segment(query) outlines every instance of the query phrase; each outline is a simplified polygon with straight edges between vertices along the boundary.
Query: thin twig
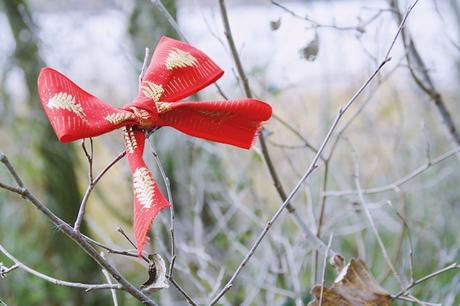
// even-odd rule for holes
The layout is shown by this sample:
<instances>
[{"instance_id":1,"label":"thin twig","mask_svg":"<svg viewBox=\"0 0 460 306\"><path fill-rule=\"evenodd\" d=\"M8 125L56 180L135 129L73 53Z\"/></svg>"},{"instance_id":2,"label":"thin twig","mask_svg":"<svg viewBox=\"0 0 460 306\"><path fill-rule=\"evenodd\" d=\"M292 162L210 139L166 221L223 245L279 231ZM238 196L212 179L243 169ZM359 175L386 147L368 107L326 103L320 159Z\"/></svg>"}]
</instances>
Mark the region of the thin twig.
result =
<instances>
[{"instance_id":1,"label":"thin twig","mask_svg":"<svg viewBox=\"0 0 460 306\"><path fill-rule=\"evenodd\" d=\"M401 286L403 286L403 283L393 264L392 263L382 239L377 229L372 216L363 195L360 183L360 176L359 163L357 159L356 152L352 148L353 152L354 172L354 178L356 187L358 191L359 200L367 218L373 232L376 237L378 243L383 255L385 261L395 277L397 279Z\"/></svg>"},{"instance_id":2,"label":"thin twig","mask_svg":"<svg viewBox=\"0 0 460 306\"><path fill-rule=\"evenodd\" d=\"M193 300L181 287L174 279L175 278L171 278L173 277L169 278L170 281L174 286L186 299L189 304L193 306L197 306L197 305Z\"/></svg>"},{"instance_id":3,"label":"thin twig","mask_svg":"<svg viewBox=\"0 0 460 306\"><path fill-rule=\"evenodd\" d=\"M141 89L143 80L146 70L148 66L148 62L150 55L150 50L149 48L145 48L145 53L143 63L141 69L141 71L138 78L138 83L139 89Z\"/></svg>"},{"instance_id":4,"label":"thin twig","mask_svg":"<svg viewBox=\"0 0 460 306\"><path fill-rule=\"evenodd\" d=\"M74 226L74 230L78 232L80 231L80 227L83 220L84 215L87 201L90 193L94 186L93 175L93 160L94 154L93 156L94 150L93 139L89 137L90 141L90 148L88 152L87 148L85 143L86 139L83 139L81 143L83 151L87 159L88 163L88 186L86 191L82 199L77 217Z\"/></svg>"},{"instance_id":5,"label":"thin twig","mask_svg":"<svg viewBox=\"0 0 460 306\"><path fill-rule=\"evenodd\" d=\"M98 174L94 180L92 178L92 170L90 170L90 180L87 188L81 202L79 212L76 219L74 226L75 231L79 232L80 227L83 220L86 206L90 195L96 185L109 169L114 165L122 158L126 155L126 151L122 151L124 152L119 153L117 157L116 157ZM92 156L91 158L90 169L92 169ZM84 149L86 155L87 154L86 149ZM91 142L92 145L92 139ZM90 161L90 159L87 160ZM92 153L92 148L91 151Z\"/></svg>"},{"instance_id":6,"label":"thin twig","mask_svg":"<svg viewBox=\"0 0 460 306\"><path fill-rule=\"evenodd\" d=\"M152 4L154 4L162 13L167 18L168 22L173 28L174 30L179 36L183 41L188 42L188 41L182 31L181 31L179 26L172 15L171 15L167 9L160 0L151 0Z\"/></svg>"},{"instance_id":7,"label":"thin twig","mask_svg":"<svg viewBox=\"0 0 460 306\"><path fill-rule=\"evenodd\" d=\"M435 158L428 161L424 164L420 166L410 173L400 178L392 183L382 186L363 189L360 191L364 194L372 194L384 192L389 191L399 191L400 187L410 181L435 165L440 163L447 159L456 155L460 152L460 146L458 146L442 154ZM340 196L353 195L358 194L358 190L344 190L340 191L327 191L323 193L324 196L329 197L335 197Z\"/></svg>"},{"instance_id":8,"label":"thin twig","mask_svg":"<svg viewBox=\"0 0 460 306\"><path fill-rule=\"evenodd\" d=\"M146 136L148 140L149 145L152 155L159 170L166 187L168 200L170 204L170 256L171 254L168 278L171 278L173 274L175 259L176 261L175 240L175 223L174 206L172 194L171 190L170 181L166 174L156 151L150 138L150 137Z\"/></svg>"},{"instance_id":9,"label":"thin twig","mask_svg":"<svg viewBox=\"0 0 460 306\"><path fill-rule=\"evenodd\" d=\"M18 259L11 254L0 244L0 251L8 258L14 263L14 266L9 269L1 274L5 274L17 268L21 269L46 281L50 282L56 285L77 288L88 290L105 289L122 289L122 286L119 284L114 284L110 283L106 284L86 284L82 283L70 282L62 280L46 275L31 268L24 264Z\"/></svg>"},{"instance_id":10,"label":"thin twig","mask_svg":"<svg viewBox=\"0 0 460 306\"><path fill-rule=\"evenodd\" d=\"M136 245L132 240L125 232L121 227L117 227L117 231L125 237L126 239L133 247L137 249Z\"/></svg>"},{"instance_id":11,"label":"thin twig","mask_svg":"<svg viewBox=\"0 0 460 306\"><path fill-rule=\"evenodd\" d=\"M329 237L329 238L323 261L323 267L321 279L321 288L320 295L319 306L322 306L323 298L323 292L325 284L325 277L327 264L328 254L329 251L332 243L333 237L333 233L331 233Z\"/></svg>"},{"instance_id":12,"label":"thin twig","mask_svg":"<svg viewBox=\"0 0 460 306\"><path fill-rule=\"evenodd\" d=\"M405 294L411 289L416 286L426 281L443 273L454 269L460 269L460 265L456 263L452 263L452 264L425 276L419 279L414 281L409 285L398 293L392 296L392 299L396 299Z\"/></svg>"},{"instance_id":13,"label":"thin twig","mask_svg":"<svg viewBox=\"0 0 460 306\"><path fill-rule=\"evenodd\" d=\"M24 188L24 184L22 180L18 175L13 166L8 159L4 153L0 152L0 162L1 162L5 165L9 172L13 177L18 186L22 188L23 186Z\"/></svg>"},{"instance_id":14,"label":"thin twig","mask_svg":"<svg viewBox=\"0 0 460 306\"><path fill-rule=\"evenodd\" d=\"M340 26L333 24L323 24L316 21L307 16L303 16L298 14L292 10L283 5L276 1L271 0L271 3L276 6L298 19L304 20L312 24L311 28L315 29L320 28L330 28L335 30L344 31L356 31L360 33L364 33L366 31L365 28L367 26L377 19L382 13L388 11L384 9L377 10L378 12L365 21L360 21L359 25L353 26Z\"/></svg>"},{"instance_id":15,"label":"thin twig","mask_svg":"<svg viewBox=\"0 0 460 306\"><path fill-rule=\"evenodd\" d=\"M139 254L138 256L137 252L133 252L126 250L117 250L101 243L89 237L82 234L85 238L87 240L94 245L99 247L102 248L108 252L108 253L113 254L121 255L131 257L138 259L139 259ZM142 254L140 258L144 260L147 264L150 262L146 256Z\"/></svg>"},{"instance_id":16,"label":"thin twig","mask_svg":"<svg viewBox=\"0 0 460 306\"><path fill-rule=\"evenodd\" d=\"M118 301L116 293L117 292L113 289L111 289L111 293L114 306L118 306ZM112 284L112 280L109 273L104 269L102 269L102 272L104 276L109 284ZM107 259L104 253L102 251L100 254L103 258Z\"/></svg>"},{"instance_id":17,"label":"thin twig","mask_svg":"<svg viewBox=\"0 0 460 306\"><path fill-rule=\"evenodd\" d=\"M392 207L399 218L403 223L404 227L406 228L409 244L409 270L411 284L414 280L414 255L412 237L410 228L408 223L406 220L398 210L392 205L391 201L388 201L389 206Z\"/></svg>"}]
</instances>

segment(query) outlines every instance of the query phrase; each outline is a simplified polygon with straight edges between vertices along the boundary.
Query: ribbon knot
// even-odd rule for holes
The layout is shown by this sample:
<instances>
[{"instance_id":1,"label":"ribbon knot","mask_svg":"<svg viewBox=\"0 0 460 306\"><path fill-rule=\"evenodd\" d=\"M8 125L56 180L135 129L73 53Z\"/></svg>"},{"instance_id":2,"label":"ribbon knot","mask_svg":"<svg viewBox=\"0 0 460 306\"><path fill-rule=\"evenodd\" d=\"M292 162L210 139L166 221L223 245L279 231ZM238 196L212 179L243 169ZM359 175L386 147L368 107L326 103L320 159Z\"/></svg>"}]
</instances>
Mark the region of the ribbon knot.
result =
<instances>
[{"instance_id":1,"label":"ribbon knot","mask_svg":"<svg viewBox=\"0 0 460 306\"><path fill-rule=\"evenodd\" d=\"M155 217L162 209L170 206L169 202L165 199L143 159L145 136L144 132L160 126L169 126L189 135L213 141L248 149L250 148L261 126L271 115L271 107L264 102L254 99L248 99L217 101L178 101L195 93L220 78L223 72L214 62L201 51L185 43L163 36L157 46L145 74L137 98L120 109L115 108L85 91L59 72L50 68L43 68L38 79L38 88L43 107L60 142L68 142L83 138L94 137L122 127L124 134L124 143L127 157L133 178L134 208L134 233L139 255L147 240L147 233Z\"/></svg>"}]
</instances>

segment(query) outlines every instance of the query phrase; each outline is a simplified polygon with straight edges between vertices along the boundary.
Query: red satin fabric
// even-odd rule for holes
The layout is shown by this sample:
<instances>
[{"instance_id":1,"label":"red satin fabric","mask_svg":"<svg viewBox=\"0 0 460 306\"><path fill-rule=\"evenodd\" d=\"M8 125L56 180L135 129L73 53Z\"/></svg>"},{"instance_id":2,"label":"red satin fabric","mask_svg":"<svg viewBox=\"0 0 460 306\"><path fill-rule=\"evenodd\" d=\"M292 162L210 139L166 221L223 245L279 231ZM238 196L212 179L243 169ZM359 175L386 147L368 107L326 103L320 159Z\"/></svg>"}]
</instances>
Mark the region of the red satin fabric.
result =
<instances>
[{"instance_id":1,"label":"red satin fabric","mask_svg":"<svg viewBox=\"0 0 460 306\"><path fill-rule=\"evenodd\" d=\"M69 142L79 139L97 136L119 128L124 128L124 141L131 172L133 176L134 202L134 232L138 251L140 255L147 240L147 234L152 222L160 210L170 206L160 190L142 157L145 140L144 132L160 126L169 126L189 135L243 148L250 148L261 125L271 117L272 109L267 103L254 99L215 101L181 102L177 101L193 94L215 81L224 73L215 63L202 52L185 43L164 36L157 45L150 64L145 74L137 97L121 109L115 108L85 91L59 72L50 68L43 68L38 79L38 91L43 106L60 142Z\"/></svg>"}]
</instances>

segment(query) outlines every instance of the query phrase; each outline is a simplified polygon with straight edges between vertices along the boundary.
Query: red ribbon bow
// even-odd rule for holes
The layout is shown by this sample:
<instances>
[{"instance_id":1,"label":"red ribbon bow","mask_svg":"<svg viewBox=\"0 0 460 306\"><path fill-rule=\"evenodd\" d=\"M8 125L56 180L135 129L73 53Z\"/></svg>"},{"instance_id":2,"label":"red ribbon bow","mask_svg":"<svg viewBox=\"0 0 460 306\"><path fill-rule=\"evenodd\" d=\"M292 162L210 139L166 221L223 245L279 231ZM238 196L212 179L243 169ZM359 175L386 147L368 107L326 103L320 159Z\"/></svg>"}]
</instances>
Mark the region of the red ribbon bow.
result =
<instances>
[{"instance_id":1,"label":"red ribbon bow","mask_svg":"<svg viewBox=\"0 0 460 306\"><path fill-rule=\"evenodd\" d=\"M153 220L160 210L171 206L160 191L142 157L145 140L144 132L160 126L169 126L189 135L213 141L232 145L246 149L250 148L262 123L270 118L272 110L269 105L259 100L249 99L218 101L175 102L191 95L222 77L223 72L215 63L202 52L183 42L166 37L162 37L156 48L149 66L144 76L138 96L130 103L120 109L115 108L83 90L62 74L50 68L43 68L38 79L39 95L47 115L60 141L67 142L100 135L119 128L124 128L124 143L133 179L134 199L134 230L138 253L141 254L147 238L147 233Z\"/></svg>"}]
</instances>

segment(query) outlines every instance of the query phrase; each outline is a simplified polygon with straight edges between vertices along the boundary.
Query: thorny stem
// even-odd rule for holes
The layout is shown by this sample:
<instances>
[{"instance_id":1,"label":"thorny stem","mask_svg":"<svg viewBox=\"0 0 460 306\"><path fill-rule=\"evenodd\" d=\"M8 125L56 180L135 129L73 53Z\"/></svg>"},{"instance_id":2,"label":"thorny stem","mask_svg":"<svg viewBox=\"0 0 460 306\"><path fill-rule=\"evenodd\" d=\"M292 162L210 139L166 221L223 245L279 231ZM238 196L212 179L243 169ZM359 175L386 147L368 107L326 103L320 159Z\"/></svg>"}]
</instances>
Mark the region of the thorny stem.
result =
<instances>
[{"instance_id":1,"label":"thorny stem","mask_svg":"<svg viewBox=\"0 0 460 306\"><path fill-rule=\"evenodd\" d=\"M391 59L389 55L404 25L407 18L418 0L416 0L408 9L397 31L393 40L390 45L384 58L382 61L371 75L356 92L344 106L339 108L338 112L331 126L315 156L307 169L305 173L280 207L266 225L243 260L241 262L222 290L217 295L209 304L211 306L217 303L220 299L233 285L234 280L236 279L243 268L251 258L263 239L270 229L272 225L277 219L306 180L314 171L318 167L317 163L323 150L324 150L344 113L349 109L371 82L378 74L385 64L389 62ZM224 6L224 1L220 0L221 6Z\"/></svg>"}]
</instances>

